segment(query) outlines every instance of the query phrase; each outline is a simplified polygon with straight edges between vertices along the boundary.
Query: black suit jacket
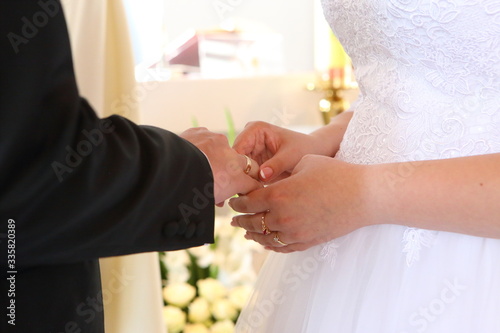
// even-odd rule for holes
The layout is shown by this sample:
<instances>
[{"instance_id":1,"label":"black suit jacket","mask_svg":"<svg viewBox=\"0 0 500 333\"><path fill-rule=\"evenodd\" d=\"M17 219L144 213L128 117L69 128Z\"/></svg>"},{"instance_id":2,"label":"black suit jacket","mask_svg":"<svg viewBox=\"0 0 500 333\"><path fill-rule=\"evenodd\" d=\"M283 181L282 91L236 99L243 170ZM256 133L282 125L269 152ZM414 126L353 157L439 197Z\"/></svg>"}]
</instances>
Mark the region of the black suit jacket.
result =
<instances>
[{"instance_id":1,"label":"black suit jacket","mask_svg":"<svg viewBox=\"0 0 500 333\"><path fill-rule=\"evenodd\" d=\"M2 306L0 316L2 331L26 332L103 332L102 295L97 258L142 252L179 249L213 242L213 221L214 215L213 179L207 158L190 143L167 131L151 127L139 126L119 116L99 119L86 101L79 96L73 69L69 40L61 6L57 0L0 0L0 162L1 290Z\"/></svg>"}]
</instances>

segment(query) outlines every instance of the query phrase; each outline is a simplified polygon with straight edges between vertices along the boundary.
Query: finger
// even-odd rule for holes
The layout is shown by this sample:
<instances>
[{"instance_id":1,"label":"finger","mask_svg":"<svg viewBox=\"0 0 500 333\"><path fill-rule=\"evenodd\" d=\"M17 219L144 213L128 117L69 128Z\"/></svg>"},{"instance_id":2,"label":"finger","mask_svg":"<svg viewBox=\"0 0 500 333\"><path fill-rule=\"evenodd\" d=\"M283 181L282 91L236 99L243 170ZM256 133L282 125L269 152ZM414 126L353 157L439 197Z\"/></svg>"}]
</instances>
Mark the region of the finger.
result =
<instances>
[{"instance_id":1,"label":"finger","mask_svg":"<svg viewBox=\"0 0 500 333\"><path fill-rule=\"evenodd\" d=\"M265 249L271 250L275 252L284 253L288 253L300 251L304 251L308 249L313 246L317 245L317 243L294 243L284 247L265 247Z\"/></svg>"},{"instance_id":2,"label":"finger","mask_svg":"<svg viewBox=\"0 0 500 333\"><path fill-rule=\"evenodd\" d=\"M288 246L286 247L265 247L266 250L269 250L278 253L288 254L289 253L300 251L300 250L295 249L293 246Z\"/></svg>"},{"instance_id":3,"label":"finger","mask_svg":"<svg viewBox=\"0 0 500 333\"><path fill-rule=\"evenodd\" d=\"M285 248L293 245L286 242L283 237L284 237L282 233L272 232L271 234L263 235L262 233L248 232L245 235L245 239L252 240L266 247L279 248ZM278 238L276 238L277 236L278 234Z\"/></svg>"},{"instance_id":4,"label":"finger","mask_svg":"<svg viewBox=\"0 0 500 333\"><path fill-rule=\"evenodd\" d=\"M239 184L238 189L239 189L237 194L241 196L245 196L259 189L263 188L264 185L259 181L247 175L245 175L241 176L245 179L239 182Z\"/></svg>"},{"instance_id":5,"label":"finger","mask_svg":"<svg viewBox=\"0 0 500 333\"><path fill-rule=\"evenodd\" d=\"M264 187L259 183L261 187L252 191L247 192L248 194L233 198L230 199L228 203L231 208L236 211L242 213L258 213L266 211L270 208L269 203L267 199L267 195L268 189ZM258 181L251 179L256 182Z\"/></svg>"},{"instance_id":6,"label":"finger","mask_svg":"<svg viewBox=\"0 0 500 333\"><path fill-rule=\"evenodd\" d=\"M271 233L271 229L269 227L267 223L267 219L266 219L268 212L253 214L237 215L232 218L231 225L235 227L240 227L250 232L259 233L266 235Z\"/></svg>"},{"instance_id":7,"label":"finger","mask_svg":"<svg viewBox=\"0 0 500 333\"><path fill-rule=\"evenodd\" d=\"M260 179L265 182L270 182L274 181L278 178L283 174L293 169L296 163L296 161L289 157L292 156L287 149L283 148L284 149L278 151L275 155L261 165L259 175Z\"/></svg>"},{"instance_id":8,"label":"finger","mask_svg":"<svg viewBox=\"0 0 500 333\"><path fill-rule=\"evenodd\" d=\"M239 158L241 162L240 163L245 174L247 174L253 178L258 180L259 178L259 166L257 162L246 155L242 154L238 155L240 156Z\"/></svg>"},{"instance_id":9,"label":"finger","mask_svg":"<svg viewBox=\"0 0 500 333\"><path fill-rule=\"evenodd\" d=\"M287 171L282 173L278 176L277 176L270 181L263 181L263 183L265 183L267 185L273 184L284 179L288 178L291 174L291 173Z\"/></svg>"},{"instance_id":10,"label":"finger","mask_svg":"<svg viewBox=\"0 0 500 333\"><path fill-rule=\"evenodd\" d=\"M220 204L233 196L238 193L244 195L253 191L263 188L263 184L259 181L243 173L243 169L237 174L230 175L226 172L222 172L218 174L214 174L214 192L216 196L215 200L216 204Z\"/></svg>"},{"instance_id":11,"label":"finger","mask_svg":"<svg viewBox=\"0 0 500 333\"><path fill-rule=\"evenodd\" d=\"M241 134L236 137L234 142L232 148L236 150L238 153L248 155L255 151L255 135L244 130Z\"/></svg>"},{"instance_id":12,"label":"finger","mask_svg":"<svg viewBox=\"0 0 500 333\"><path fill-rule=\"evenodd\" d=\"M233 144L233 148L239 153L244 154L249 154L256 151L256 146L258 141L258 138L262 136L261 131L269 125L264 122L258 122L250 122L246 124L243 130L235 139Z\"/></svg>"}]
</instances>

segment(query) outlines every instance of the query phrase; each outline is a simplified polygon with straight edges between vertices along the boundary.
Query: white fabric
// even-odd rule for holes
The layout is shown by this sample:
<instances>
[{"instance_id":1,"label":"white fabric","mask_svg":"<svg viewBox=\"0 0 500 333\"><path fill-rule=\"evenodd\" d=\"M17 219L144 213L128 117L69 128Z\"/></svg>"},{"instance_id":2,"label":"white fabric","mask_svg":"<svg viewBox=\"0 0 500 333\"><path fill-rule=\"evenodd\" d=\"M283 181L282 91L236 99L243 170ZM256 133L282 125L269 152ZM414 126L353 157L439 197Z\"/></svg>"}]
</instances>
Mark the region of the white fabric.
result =
<instances>
[{"instance_id":1,"label":"white fabric","mask_svg":"<svg viewBox=\"0 0 500 333\"><path fill-rule=\"evenodd\" d=\"M138 94L136 87L133 54L125 12L121 0L87 0L83 1L73 0L64 0L62 1L70 35L76 76L80 92L91 104L98 114L103 117L116 114L126 117L139 123Z\"/></svg>"},{"instance_id":2,"label":"white fabric","mask_svg":"<svg viewBox=\"0 0 500 333\"><path fill-rule=\"evenodd\" d=\"M138 100L134 75L134 65L126 18L121 0L62 0L71 40L75 70L80 94L85 97L99 114L103 118L115 113L137 122L139 121ZM165 333L166 329L162 313L163 308L158 253L148 253L128 256L100 259L106 333L135 333L139 332L158 333Z\"/></svg>"},{"instance_id":3,"label":"white fabric","mask_svg":"<svg viewBox=\"0 0 500 333\"><path fill-rule=\"evenodd\" d=\"M353 61L362 96L353 107L355 112L337 157L350 163L365 164L404 161L413 161L416 169L419 160L444 158L500 152L500 7L497 0L423 0L417 1L395 0L323 0L325 14ZM272 253L261 272L255 292L237 324L237 332L386 333L500 332L500 240L475 237L459 234L417 229L394 225L379 225L360 229L348 235L302 252L285 255ZM411 168L388 178L388 186L403 186L405 177L411 177Z\"/></svg>"}]
</instances>

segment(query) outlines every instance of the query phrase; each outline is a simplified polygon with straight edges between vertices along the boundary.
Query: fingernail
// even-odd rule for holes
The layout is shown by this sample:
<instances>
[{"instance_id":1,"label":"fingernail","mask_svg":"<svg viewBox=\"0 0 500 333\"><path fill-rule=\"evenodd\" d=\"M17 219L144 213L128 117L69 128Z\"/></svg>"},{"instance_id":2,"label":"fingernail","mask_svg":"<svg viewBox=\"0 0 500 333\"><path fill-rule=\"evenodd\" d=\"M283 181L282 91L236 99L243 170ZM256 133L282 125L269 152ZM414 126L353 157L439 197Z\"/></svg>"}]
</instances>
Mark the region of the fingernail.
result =
<instances>
[{"instance_id":1,"label":"fingernail","mask_svg":"<svg viewBox=\"0 0 500 333\"><path fill-rule=\"evenodd\" d=\"M230 225L234 227L238 226L237 222L233 219L235 218L233 218L230 223Z\"/></svg>"},{"instance_id":2,"label":"fingernail","mask_svg":"<svg viewBox=\"0 0 500 333\"><path fill-rule=\"evenodd\" d=\"M265 180L268 179L272 176L273 172L273 170L269 167L265 167L267 168L263 168L260 172L260 175L261 179Z\"/></svg>"}]
</instances>

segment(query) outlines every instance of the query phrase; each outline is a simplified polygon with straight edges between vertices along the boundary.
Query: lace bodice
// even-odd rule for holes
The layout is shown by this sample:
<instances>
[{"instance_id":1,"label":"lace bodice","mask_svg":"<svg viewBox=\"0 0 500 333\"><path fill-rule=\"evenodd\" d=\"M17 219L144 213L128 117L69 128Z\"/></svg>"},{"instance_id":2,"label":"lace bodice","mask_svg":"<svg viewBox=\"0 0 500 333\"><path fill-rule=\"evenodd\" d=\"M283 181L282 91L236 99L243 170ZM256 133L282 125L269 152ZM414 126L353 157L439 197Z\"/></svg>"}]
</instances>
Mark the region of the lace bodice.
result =
<instances>
[{"instance_id":1,"label":"lace bodice","mask_svg":"<svg viewBox=\"0 0 500 333\"><path fill-rule=\"evenodd\" d=\"M349 162L366 164L456 157L468 155L500 152L500 56L498 52L500 41L500 3L496 0L414 0L389 0L385 1L365 0L323 0L325 14L332 27L352 59L361 94L359 101L353 105L355 114L341 147L338 157Z\"/></svg>"},{"instance_id":2,"label":"lace bodice","mask_svg":"<svg viewBox=\"0 0 500 333\"><path fill-rule=\"evenodd\" d=\"M366 164L437 159L500 152L500 26L500 3L496 0L477 1L473 0L389 0L385 1L367 0L323 0L325 16L352 59L360 90L360 99L353 105L354 115L346 133L337 157L351 163ZM437 232L408 228L402 237L402 253L406 255L408 267L419 260L422 248L431 248ZM396 185L418 167L418 161L412 167L388 178L390 185Z\"/></svg>"}]
</instances>

